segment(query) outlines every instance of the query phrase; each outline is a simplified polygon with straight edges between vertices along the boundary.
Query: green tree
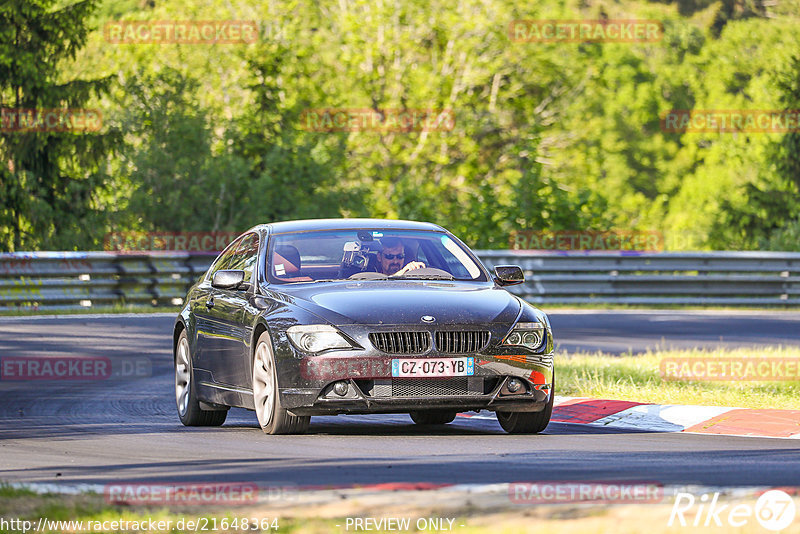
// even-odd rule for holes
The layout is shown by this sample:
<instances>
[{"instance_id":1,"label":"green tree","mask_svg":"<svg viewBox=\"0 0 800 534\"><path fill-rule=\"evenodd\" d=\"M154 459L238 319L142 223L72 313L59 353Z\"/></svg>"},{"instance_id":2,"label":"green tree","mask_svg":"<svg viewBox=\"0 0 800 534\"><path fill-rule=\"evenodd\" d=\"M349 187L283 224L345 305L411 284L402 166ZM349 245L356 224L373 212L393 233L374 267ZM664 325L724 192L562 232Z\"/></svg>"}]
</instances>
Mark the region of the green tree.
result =
<instances>
[{"instance_id":1,"label":"green tree","mask_svg":"<svg viewBox=\"0 0 800 534\"><path fill-rule=\"evenodd\" d=\"M157 73L148 73L128 79L122 88L118 103L123 111L118 118L125 135L125 147L122 153L119 183L132 189L129 194L121 195L120 202L112 221L115 230L172 231L230 231L240 229L240 202L246 186L243 180L246 172L246 164L224 148L216 148L215 127L224 130L228 125L211 122L206 111L194 100L199 88L197 81L168 66Z\"/></svg>"},{"instance_id":2,"label":"green tree","mask_svg":"<svg viewBox=\"0 0 800 534\"><path fill-rule=\"evenodd\" d=\"M321 135L299 129L300 116L313 100L313 90L298 91L293 81L312 77L311 64L295 60L302 52L284 42L266 42L243 54L247 66L246 87L248 91L247 102L228 135L232 153L247 162L248 168L240 203L242 217L252 224L302 218L338 217L349 209L356 209L363 201L363 195L355 188L348 188L341 182L345 148L342 137Z\"/></svg>"},{"instance_id":3,"label":"green tree","mask_svg":"<svg viewBox=\"0 0 800 534\"><path fill-rule=\"evenodd\" d=\"M796 191L800 189L800 134L795 130L784 134L776 145L775 156L778 176L785 185L792 188ZM780 93L780 101L784 109L790 112L796 113L800 112L800 56L793 56L789 62L784 73L779 76L776 85Z\"/></svg>"},{"instance_id":4,"label":"green tree","mask_svg":"<svg viewBox=\"0 0 800 534\"><path fill-rule=\"evenodd\" d=\"M795 131L789 131L772 140L765 146L762 157L758 162L760 169L757 178L742 185L738 192L738 197L726 198L721 204L721 216L710 237L723 246L745 249L762 248L787 248L787 239L795 234L797 230L784 231L787 225L792 226L800 214L800 199L797 194L800 189L800 135ZM774 76L773 86L777 89L779 106L791 114L800 109L800 58L794 55Z\"/></svg>"},{"instance_id":5,"label":"green tree","mask_svg":"<svg viewBox=\"0 0 800 534\"><path fill-rule=\"evenodd\" d=\"M104 180L104 164L109 153L120 140L115 132L100 133L21 130L8 126L8 114L25 110L83 108L90 99L107 92L111 78L79 79L65 80L64 63L74 58L85 42L89 31L87 20L96 8L97 0L85 0L65 6L54 0L6 0L0 6L0 108L6 109L4 126L0 132L0 250L14 250L58 247L74 249L87 248L95 241L102 215L95 208L96 195Z\"/></svg>"}]
</instances>

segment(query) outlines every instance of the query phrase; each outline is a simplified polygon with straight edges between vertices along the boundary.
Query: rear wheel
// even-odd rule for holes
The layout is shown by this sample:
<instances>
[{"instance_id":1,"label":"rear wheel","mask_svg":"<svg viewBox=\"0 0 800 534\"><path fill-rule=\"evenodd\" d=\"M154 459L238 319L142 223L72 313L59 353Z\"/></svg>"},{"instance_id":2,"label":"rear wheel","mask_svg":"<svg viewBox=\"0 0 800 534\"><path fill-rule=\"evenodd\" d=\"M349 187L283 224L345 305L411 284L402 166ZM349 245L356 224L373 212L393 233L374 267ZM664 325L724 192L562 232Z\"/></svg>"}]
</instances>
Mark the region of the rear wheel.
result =
<instances>
[{"instance_id":1,"label":"rear wheel","mask_svg":"<svg viewBox=\"0 0 800 534\"><path fill-rule=\"evenodd\" d=\"M553 376L550 398L543 411L537 412L496 412L497 419L501 426L506 432L514 434L526 434L539 433L545 430L549 423L551 418L553 408L555 393L555 381Z\"/></svg>"},{"instance_id":2,"label":"rear wheel","mask_svg":"<svg viewBox=\"0 0 800 534\"><path fill-rule=\"evenodd\" d=\"M277 382L277 376L270 337L265 331L259 338L256 348L253 368L252 381L255 409L259 424L264 432L268 434L301 434L306 432L309 426L311 416L296 416L291 414L281 405Z\"/></svg>"},{"instance_id":3,"label":"rear wheel","mask_svg":"<svg viewBox=\"0 0 800 534\"><path fill-rule=\"evenodd\" d=\"M175 368L175 388L177 408L180 420L186 426L219 426L223 424L227 415L227 410L213 411L200 409L199 400L196 396L191 353L185 329L180 335L176 349Z\"/></svg>"},{"instance_id":4,"label":"rear wheel","mask_svg":"<svg viewBox=\"0 0 800 534\"><path fill-rule=\"evenodd\" d=\"M455 419L457 412L445 410L427 410L423 411L416 411L409 414L414 423L420 425L438 425L450 423Z\"/></svg>"}]
</instances>

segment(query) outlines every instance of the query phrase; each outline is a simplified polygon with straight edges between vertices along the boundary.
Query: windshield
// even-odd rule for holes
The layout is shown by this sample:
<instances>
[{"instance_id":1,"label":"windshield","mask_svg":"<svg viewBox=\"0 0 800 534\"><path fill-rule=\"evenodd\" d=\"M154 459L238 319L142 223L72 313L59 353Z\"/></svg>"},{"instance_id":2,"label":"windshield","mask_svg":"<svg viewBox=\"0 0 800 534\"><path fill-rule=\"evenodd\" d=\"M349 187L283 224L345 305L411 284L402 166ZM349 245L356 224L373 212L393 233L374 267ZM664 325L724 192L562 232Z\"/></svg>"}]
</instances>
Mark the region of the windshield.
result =
<instances>
[{"instance_id":1,"label":"windshield","mask_svg":"<svg viewBox=\"0 0 800 534\"><path fill-rule=\"evenodd\" d=\"M361 229L276 234L271 237L267 260L268 277L271 283L313 282L352 279L386 280L399 279L487 281L485 274L462 245L443 232Z\"/></svg>"}]
</instances>

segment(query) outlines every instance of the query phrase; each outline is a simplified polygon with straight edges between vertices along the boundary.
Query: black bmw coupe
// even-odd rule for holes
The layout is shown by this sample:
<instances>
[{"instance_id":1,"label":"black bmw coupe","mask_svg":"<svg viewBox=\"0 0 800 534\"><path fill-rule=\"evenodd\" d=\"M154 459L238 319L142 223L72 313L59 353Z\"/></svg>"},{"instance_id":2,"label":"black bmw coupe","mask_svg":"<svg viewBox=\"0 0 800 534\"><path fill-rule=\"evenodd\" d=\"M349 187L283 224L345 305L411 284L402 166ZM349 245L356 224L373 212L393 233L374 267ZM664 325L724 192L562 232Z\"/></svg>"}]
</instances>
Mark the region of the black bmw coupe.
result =
<instances>
[{"instance_id":1,"label":"black bmw coupe","mask_svg":"<svg viewBox=\"0 0 800 534\"><path fill-rule=\"evenodd\" d=\"M439 425L451 422L460 411L494 410L501 426L509 433L536 433L544 430L550 420L554 397L553 338L547 316L503 288L523 281L523 271L517 266L497 266L491 274L469 248L444 228L430 223L369 219L333 219L282 222L255 226L233 241L189 291L174 328L175 390L179 417L184 425L203 426L222 425L231 406L255 410L261 428L268 434L305 433L312 415L408 413L417 425Z\"/></svg>"}]
</instances>

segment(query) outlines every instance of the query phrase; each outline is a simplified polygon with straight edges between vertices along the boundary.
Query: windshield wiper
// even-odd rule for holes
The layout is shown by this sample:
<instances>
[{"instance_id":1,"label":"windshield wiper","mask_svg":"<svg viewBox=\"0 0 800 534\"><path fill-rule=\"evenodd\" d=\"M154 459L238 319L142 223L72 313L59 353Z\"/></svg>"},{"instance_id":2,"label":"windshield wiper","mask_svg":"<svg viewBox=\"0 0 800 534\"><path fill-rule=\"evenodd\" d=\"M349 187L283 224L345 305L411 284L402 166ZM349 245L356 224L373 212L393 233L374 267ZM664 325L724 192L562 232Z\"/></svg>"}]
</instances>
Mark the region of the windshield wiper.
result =
<instances>
[{"instance_id":1,"label":"windshield wiper","mask_svg":"<svg viewBox=\"0 0 800 534\"><path fill-rule=\"evenodd\" d=\"M383 280L388 279L388 276L382 273L368 271L361 272L355 273L348 278L348 280L364 281L366 280L370 281L375 280Z\"/></svg>"},{"instance_id":2,"label":"windshield wiper","mask_svg":"<svg viewBox=\"0 0 800 534\"><path fill-rule=\"evenodd\" d=\"M355 277L331 279L318 279L313 281L314 283L321 282L345 282L364 281L385 280L390 278L380 273L367 273L374 276L362 277Z\"/></svg>"},{"instance_id":3,"label":"windshield wiper","mask_svg":"<svg viewBox=\"0 0 800 534\"><path fill-rule=\"evenodd\" d=\"M436 274L414 274L408 273L398 276L392 276L388 279L408 279L431 280L456 280L452 275Z\"/></svg>"}]
</instances>

